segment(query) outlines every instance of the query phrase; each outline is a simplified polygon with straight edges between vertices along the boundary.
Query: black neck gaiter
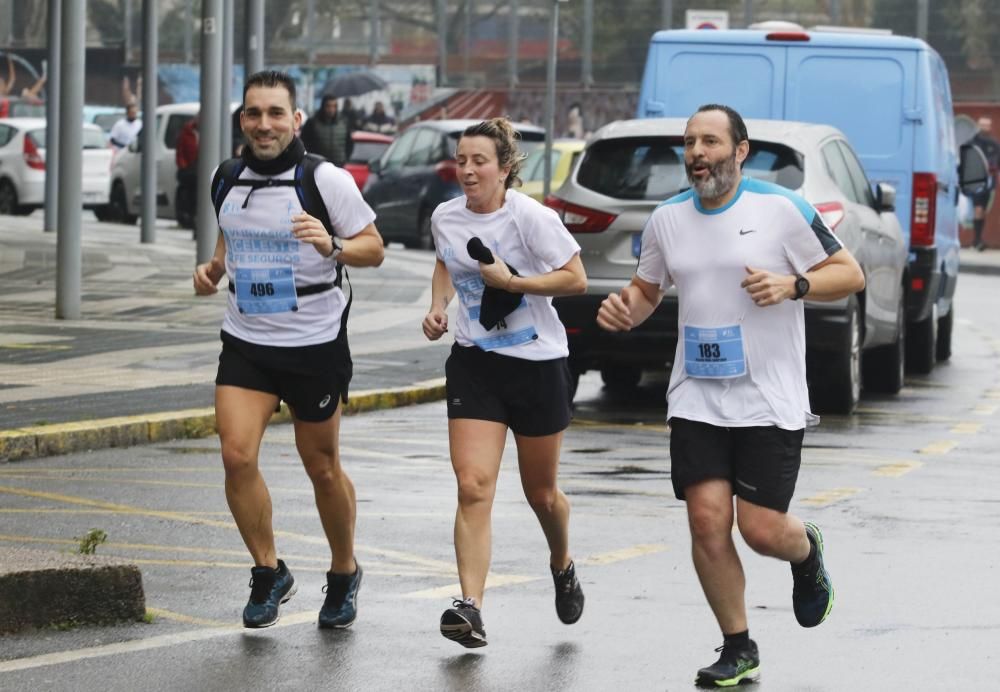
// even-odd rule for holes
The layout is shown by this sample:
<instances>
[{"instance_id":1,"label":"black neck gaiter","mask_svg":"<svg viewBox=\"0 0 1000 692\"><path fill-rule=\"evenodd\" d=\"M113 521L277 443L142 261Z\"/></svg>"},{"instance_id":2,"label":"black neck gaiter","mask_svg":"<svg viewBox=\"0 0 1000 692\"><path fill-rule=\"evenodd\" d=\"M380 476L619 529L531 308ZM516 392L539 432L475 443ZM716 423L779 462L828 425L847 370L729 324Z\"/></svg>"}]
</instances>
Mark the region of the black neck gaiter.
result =
<instances>
[{"instance_id":1,"label":"black neck gaiter","mask_svg":"<svg viewBox=\"0 0 1000 692\"><path fill-rule=\"evenodd\" d=\"M300 163L305 154L305 147L299 138L295 137L286 149L273 159L265 160L257 158L253 153L250 146L245 146L242 153L243 160L247 167L257 174L265 176L276 176Z\"/></svg>"}]
</instances>

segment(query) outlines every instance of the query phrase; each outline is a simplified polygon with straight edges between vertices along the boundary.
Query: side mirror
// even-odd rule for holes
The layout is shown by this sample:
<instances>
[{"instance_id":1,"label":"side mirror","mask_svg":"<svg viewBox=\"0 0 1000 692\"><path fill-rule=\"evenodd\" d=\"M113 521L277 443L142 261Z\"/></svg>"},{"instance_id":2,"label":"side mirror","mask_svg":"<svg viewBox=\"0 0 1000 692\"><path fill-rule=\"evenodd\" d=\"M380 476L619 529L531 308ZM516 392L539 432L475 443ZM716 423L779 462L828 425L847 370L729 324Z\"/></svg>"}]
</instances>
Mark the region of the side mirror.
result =
<instances>
[{"instance_id":1,"label":"side mirror","mask_svg":"<svg viewBox=\"0 0 1000 692\"><path fill-rule=\"evenodd\" d=\"M989 180L989 173L987 161L983 153L978 146L971 144L965 144L960 147L959 180L959 186L963 195L970 196L983 192L988 188Z\"/></svg>"},{"instance_id":2,"label":"side mirror","mask_svg":"<svg viewBox=\"0 0 1000 692\"><path fill-rule=\"evenodd\" d=\"M370 173L378 174L381 173L382 165L381 158L377 157L369 161L368 165Z\"/></svg>"},{"instance_id":3,"label":"side mirror","mask_svg":"<svg viewBox=\"0 0 1000 692\"><path fill-rule=\"evenodd\" d=\"M891 212L895 211L896 203L896 189L892 186L884 182L876 183L875 195L876 203L876 210L880 212Z\"/></svg>"}]
</instances>

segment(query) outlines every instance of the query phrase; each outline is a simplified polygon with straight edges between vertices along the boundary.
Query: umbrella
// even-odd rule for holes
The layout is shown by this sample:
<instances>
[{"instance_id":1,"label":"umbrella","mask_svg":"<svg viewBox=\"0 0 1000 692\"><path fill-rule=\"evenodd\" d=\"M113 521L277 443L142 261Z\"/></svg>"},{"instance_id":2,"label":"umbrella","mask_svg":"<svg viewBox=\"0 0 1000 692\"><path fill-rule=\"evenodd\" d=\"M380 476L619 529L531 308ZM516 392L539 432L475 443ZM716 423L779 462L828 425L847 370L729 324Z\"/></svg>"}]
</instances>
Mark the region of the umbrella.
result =
<instances>
[{"instance_id":1,"label":"umbrella","mask_svg":"<svg viewBox=\"0 0 1000 692\"><path fill-rule=\"evenodd\" d=\"M367 71L356 71L334 77L326 82L321 92L324 97L331 97L338 98L358 96L373 91L387 89L387 82L374 73Z\"/></svg>"}]
</instances>

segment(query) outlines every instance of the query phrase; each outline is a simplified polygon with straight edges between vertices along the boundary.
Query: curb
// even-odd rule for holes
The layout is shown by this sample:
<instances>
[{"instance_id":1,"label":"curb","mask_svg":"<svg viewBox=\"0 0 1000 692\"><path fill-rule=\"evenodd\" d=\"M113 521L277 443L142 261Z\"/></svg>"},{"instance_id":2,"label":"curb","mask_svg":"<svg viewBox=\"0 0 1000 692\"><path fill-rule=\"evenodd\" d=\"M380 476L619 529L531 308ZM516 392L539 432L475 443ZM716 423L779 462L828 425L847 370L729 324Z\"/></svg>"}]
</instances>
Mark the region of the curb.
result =
<instances>
[{"instance_id":1,"label":"curb","mask_svg":"<svg viewBox=\"0 0 1000 692\"><path fill-rule=\"evenodd\" d=\"M36 426L0 431L0 462L20 460L114 447L125 447L177 439L194 439L207 437L216 434L215 408L200 408L135 416L109 418L54 425ZM443 377L417 386L363 391L352 395L343 411L347 415L368 411L394 408L442 400L446 395ZM271 423L287 423L292 421L287 407L283 402L281 408L271 419Z\"/></svg>"},{"instance_id":2,"label":"curb","mask_svg":"<svg viewBox=\"0 0 1000 692\"><path fill-rule=\"evenodd\" d=\"M963 273L983 275L1000 275L1000 266L987 264L968 264L960 263L958 272Z\"/></svg>"}]
</instances>

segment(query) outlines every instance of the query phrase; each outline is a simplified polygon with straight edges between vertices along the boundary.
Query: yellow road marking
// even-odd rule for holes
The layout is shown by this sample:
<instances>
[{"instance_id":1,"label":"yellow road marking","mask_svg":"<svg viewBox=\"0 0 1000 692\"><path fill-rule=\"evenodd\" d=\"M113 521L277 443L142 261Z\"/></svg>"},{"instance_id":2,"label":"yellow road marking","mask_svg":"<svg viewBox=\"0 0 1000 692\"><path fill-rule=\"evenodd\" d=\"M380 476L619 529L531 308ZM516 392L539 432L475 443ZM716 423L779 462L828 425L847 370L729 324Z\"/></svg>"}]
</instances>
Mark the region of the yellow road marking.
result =
<instances>
[{"instance_id":1,"label":"yellow road marking","mask_svg":"<svg viewBox=\"0 0 1000 692\"><path fill-rule=\"evenodd\" d=\"M984 398L996 399L1000 399L1000 389L995 389L993 390L989 390L984 393Z\"/></svg>"},{"instance_id":2,"label":"yellow road marking","mask_svg":"<svg viewBox=\"0 0 1000 692\"><path fill-rule=\"evenodd\" d=\"M15 350L28 350L51 351L60 351L69 350L72 346L66 345L27 343L6 343L4 344L0 344L0 348Z\"/></svg>"},{"instance_id":3,"label":"yellow road marking","mask_svg":"<svg viewBox=\"0 0 1000 692\"><path fill-rule=\"evenodd\" d=\"M919 450L918 453L928 455L943 455L948 453L958 445L957 441L948 440L941 440L933 442Z\"/></svg>"},{"instance_id":4,"label":"yellow road marking","mask_svg":"<svg viewBox=\"0 0 1000 692\"><path fill-rule=\"evenodd\" d=\"M988 416L992 416L996 411L998 407L995 405L989 405L981 404L973 407L973 413L977 415Z\"/></svg>"},{"instance_id":5,"label":"yellow road marking","mask_svg":"<svg viewBox=\"0 0 1000 692\"><path fill-rule=\"evenodd\" d=\"M912 461L886 465L876 468L872 473L877 476L886 477L899 477L923 465L919 462Z\"/></svg>"},{"instance_id":6,"label":"yellow road marking","mask_svg":"<svg viewBox=\"0 0 1000 692\"><path fill-rule=\"evenodd\" d=\"M462 591L460 583L455 583L449 585L407 593L402 595L408 598L431 599L442 599L460 595ZM537 576L505 575L489 574L486 581L485 589L495 588L509 585L529 582L538 580L542 578Z\"/></svg>"},{"instance_id":7,"label":"yellow road marking","mask_svg":"<svg viewBox=\"0 0 1000 692\"><path fill-rule=\"evenodd\" d=\"M980 432L983 426L981 423L961 423L951 428L950 432L957 434L974 434Z\"/></svg>"},{"instance_id":8,"label":"yellow road marking","mask_svg":"<svg viewBox=\"0 0 1000 692\"><path fill-rule=\"evenodd\" d=\"M843 488L838 488L822 492L802 500L802 504L813 506L825 506L843 500L859 493L862 489L858 488L845 487Z\"/></svg>"},{"instance_id":9,"label":"yellow road marking","mask_svg":"<svg viewBox=\"0 0 1000 692\"><path fill-rule=\"evenodd\" d=\"M160 618L188 624L217 628L231 626L232 622L224 622L190 616L163 609L147 606L146 610L147 614Z\"/></svg>"},{"instance_id":10,"label":"yellow road marking","mask_svg":"<svg viewBox=\"0 0 1000 692\"><path fill-rule=\"evenodd\" d=\"M611 564L648 555L666 551L669 548L663 544L641 544L631 547L596 555L592 555L577 561L578 564L590 566L605 565Z\"/></svg>"}]
</instances>

